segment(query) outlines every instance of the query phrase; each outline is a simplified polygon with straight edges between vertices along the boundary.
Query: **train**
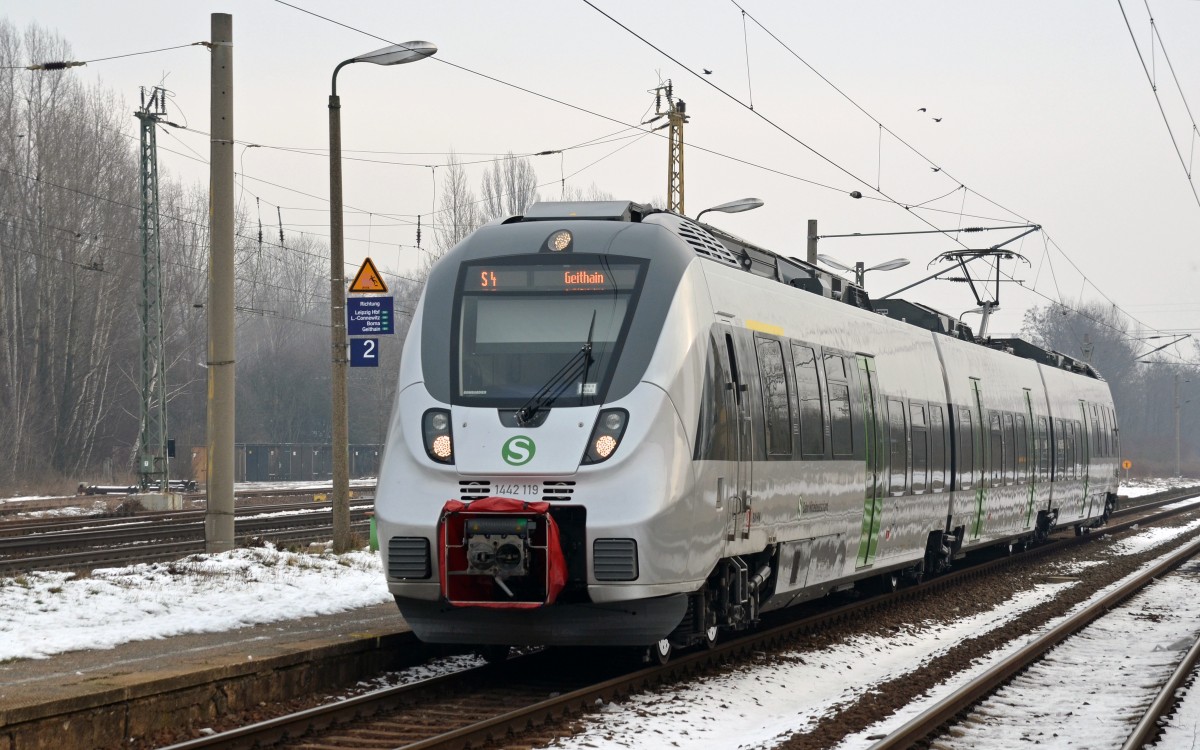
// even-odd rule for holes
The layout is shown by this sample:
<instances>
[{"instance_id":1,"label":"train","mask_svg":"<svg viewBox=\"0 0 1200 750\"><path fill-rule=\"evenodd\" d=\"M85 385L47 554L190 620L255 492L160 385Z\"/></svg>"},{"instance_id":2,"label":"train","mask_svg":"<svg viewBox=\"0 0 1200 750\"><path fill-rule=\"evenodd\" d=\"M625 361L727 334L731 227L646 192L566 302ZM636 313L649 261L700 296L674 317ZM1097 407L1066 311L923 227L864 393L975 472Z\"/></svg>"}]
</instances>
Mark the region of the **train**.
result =
<instances>
[{"instance_id":1,"label":"train","mask_svg":"<svg viewBox=\"0 0 1200 750\"><path fill-rule=\"evenodd\" d=\"M1104 523L1116 503L1120 433L1109 387L1089 363L1013 338L978 338L964 322L923 305L898 299L871 300L862 288L798 258L779 254L677 213L623 201L534 203L523 215L487 223L446 253L431 269L404 346L374 506L387 585L407 625L426 643L470 644L493 655L518 645L631 646L663 661L677 648L714 644L721 634L754 626L765 613L855 587L891 587L943 572L973 549L1034 542L1061 528L1083 533Z\"/></svg>"}]
</instances>

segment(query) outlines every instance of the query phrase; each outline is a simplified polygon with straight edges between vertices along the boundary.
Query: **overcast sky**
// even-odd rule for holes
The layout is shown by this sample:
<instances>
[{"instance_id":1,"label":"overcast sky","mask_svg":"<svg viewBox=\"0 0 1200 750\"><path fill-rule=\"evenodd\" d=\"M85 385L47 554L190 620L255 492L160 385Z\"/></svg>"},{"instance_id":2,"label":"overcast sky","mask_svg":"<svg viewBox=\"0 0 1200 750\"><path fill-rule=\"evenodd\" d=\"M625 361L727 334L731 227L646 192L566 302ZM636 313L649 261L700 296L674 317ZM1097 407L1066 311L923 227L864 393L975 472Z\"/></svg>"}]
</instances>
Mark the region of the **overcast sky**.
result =
<instances>
[{"instance_id":1,"label":"overcast sky","mask_svg":"<svg viewBox=\"0 0 1200 750\"><path fill-rule=\"evenodd\" d=\"M238 193L254 218L259 197L263 224L274 226L279 205L287 229L328 235L327 101L333 67L343 60L394 42L428 40L440 47L436 58L398 67L351 65L339 75L345 155L394 163L346 162L346 214L348 255L355 263L368 253L383 267L408 272L418 265L414 218L427 225L444 170L432 170L452 148L467 161L475 188L491 155L558 150L599 139L609 142L533 158L544 200L558 198L562 186L602 189L621 199L664 201L666 194L666 140L629 129L653 113L652 87L670 78L692 117L685 130L686 213L747 195L765 199L765 207L738 215L706 214L714 224L783 254L804 256L807 219L818 219L821 235L1036 222L1047 230L1009 245L1031 262L1003 268L1026 285L1004 284L993 333L1014 332L1030 305L1109 298L1152 329L1196 329L1200 305L1192 289L1200 278L1200 209L1116 0L860 2L776 2L731 0L592 0L645 42L580 0L504 2L295 2L353 30L270 0L172 2L13 0L0 14L21 29L33 22L64 37L75 59L88 60L208 40L211 12L234 14L235 137L264 148L237 147L235 169L247 176ZM1200 165L1200 146L1163 55L1164 47L1193 112L1200 116L1200 9L1198 0L1149 0L1162 41L1151 46L1150 16L1141 0L1122 0L1185 162ZM165 85L172 93L170 120L209 131L209 52L201 46L90 64L72 74L101 82L135 109L139 86ZM821 240L821 251L851 264L909 257L907 269L867 274L867 288L876 297L923 277L937 253L962 247L949 237L920 236ZM206 166L186 157L209 154L205 134L176 131L159 137L161 167L179 179L206 182ZM933 281L905 295L957 315L976 306L965 285ZM1017 231L962 235L970 249L1004 242ZM303 154L264 147L314 149Z\"/></svg>"}]
</instances>

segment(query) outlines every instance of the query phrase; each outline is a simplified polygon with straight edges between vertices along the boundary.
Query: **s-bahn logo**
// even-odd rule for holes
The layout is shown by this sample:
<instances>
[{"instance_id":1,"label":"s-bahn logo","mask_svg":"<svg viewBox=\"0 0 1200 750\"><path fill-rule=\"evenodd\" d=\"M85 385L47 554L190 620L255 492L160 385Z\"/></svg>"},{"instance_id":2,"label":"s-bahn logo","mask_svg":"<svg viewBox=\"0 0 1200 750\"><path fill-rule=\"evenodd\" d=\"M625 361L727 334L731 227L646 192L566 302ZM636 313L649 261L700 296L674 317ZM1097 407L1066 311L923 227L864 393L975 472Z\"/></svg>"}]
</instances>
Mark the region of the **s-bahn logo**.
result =
<instances>
[{"instance_id":1,"label":"s-bahn logo","mask_svg":"<svg viewBox=\"0 0 1200 750\"><path fill-rule=\"evenodd\" d=\"M521 466L527 464L534 457L536 450L535 442L527 436L520 435L513 437L506 441L502 447L502 459L511 466Z\"/></svg>"}]
</instances>

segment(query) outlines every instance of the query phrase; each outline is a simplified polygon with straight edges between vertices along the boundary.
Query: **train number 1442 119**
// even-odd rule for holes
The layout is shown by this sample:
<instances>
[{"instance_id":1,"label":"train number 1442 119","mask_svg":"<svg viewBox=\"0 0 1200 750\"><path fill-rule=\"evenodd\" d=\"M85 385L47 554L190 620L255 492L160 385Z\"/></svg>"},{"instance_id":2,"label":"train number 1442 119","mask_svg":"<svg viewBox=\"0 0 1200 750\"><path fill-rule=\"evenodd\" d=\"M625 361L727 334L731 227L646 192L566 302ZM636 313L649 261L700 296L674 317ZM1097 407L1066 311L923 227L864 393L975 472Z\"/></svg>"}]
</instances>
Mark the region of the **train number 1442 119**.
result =
<instances>
[{"instance_id":1,"label":"train number 1442 119","mask_svg":"<svg viewBox=\"0 0 1200 750\"><path fill-rule=\"evenodd\" d=\"M497 484L495 487L495 494L501 496L536 496L541 494L541 489L539 484Z\"/></svg>"}]
</instances>

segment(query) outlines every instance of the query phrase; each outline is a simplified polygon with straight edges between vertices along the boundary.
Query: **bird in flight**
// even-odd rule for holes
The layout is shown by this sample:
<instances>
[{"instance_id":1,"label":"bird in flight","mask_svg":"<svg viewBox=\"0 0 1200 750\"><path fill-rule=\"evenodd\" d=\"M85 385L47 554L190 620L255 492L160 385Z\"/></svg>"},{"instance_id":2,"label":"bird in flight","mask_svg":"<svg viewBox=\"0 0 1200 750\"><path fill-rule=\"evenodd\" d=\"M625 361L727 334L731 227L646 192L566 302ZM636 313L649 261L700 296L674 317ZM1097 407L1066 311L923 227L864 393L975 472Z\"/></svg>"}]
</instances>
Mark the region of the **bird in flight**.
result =
<instances>
[{"instance_id":1,"label":"bird in flight","mask_svg":"<svg viewBox=\"0 0 1200 750\"><path fill-rule=\"evenodd\" d=\"M922 107L917 109L918 112L926 112L928 108Z\"/></svg>"},{"instance_id":2,"label":"bird in flight","mask_svg":"<svg viewBox=\"0 0 1200 750\"><path fill-rule=\"evenodd\" d=\"M712 73L712 70L705 68L701 69L703 70L704 74L709 75Z\"/></svg>"},{"instance_id":3,"label":"bird in flight","mask_svg":"<svg viewBox=\"0 0 1200 750\"><path fill-rule=\"evenodd\" d=\"M936 117L932 118L935 122L941 122L943 118L939 117Z\"/></svg>"}]
</instances>

